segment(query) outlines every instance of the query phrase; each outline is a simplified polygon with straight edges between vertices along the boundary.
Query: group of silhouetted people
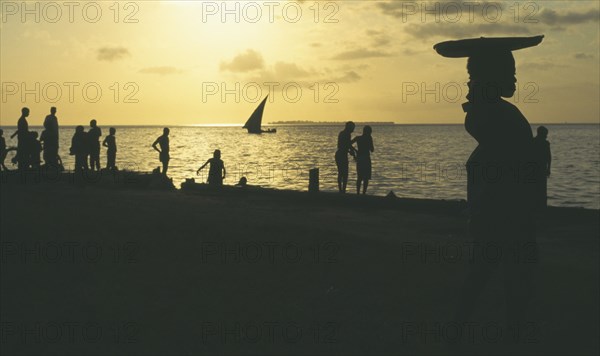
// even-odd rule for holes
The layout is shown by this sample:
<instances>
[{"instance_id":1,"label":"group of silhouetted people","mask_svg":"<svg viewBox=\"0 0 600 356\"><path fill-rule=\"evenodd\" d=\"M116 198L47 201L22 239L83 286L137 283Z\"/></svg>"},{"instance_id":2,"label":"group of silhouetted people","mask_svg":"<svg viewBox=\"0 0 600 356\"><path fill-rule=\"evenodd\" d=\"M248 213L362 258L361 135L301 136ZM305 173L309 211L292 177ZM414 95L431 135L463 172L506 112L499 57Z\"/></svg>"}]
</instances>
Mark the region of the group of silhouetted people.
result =
<instances>
[{"instance_id":1,"label":"group of silhouetted people","mask_svg":"<svg viewBox=\"0 0 600 356\"><path fill-rule=\"evenodd\" d=\"M43 124L44 129L39 137L37 131L30 131L27 119L31 111L25 106L21 111L21 116L17 123L17 130L12 134L11 138L17 137L17 152L12 162L18 165L19 172L42 167L41 155L42 155L45 167L54 167L62 171L64 168L58 152L59 148L59 126L55 107L50 108L50 114L46 116ZM95 119L90 121L90 128L87 133L83 126L77 126L71 141L70 154L75 156L75 171L85 170L100 171L100 139L102 132ZM110 170L116 170L116 156L117 148L115 135L116 129L110 128L109 135L105 137L103 144L107 149L107 163L106 168ZM6 145L2 130L0 128L0 166L1 170L7 170L4 162L9 150Z\"/></svg>"},{"instance_id":2,"label":"group of silhouetted people","mask_svg":"<svg viewBox=\"0 0 600 356\"><path fill-rule=\"evenodd\" d=\"M366 194L367 188L372 175L372 167L370 154L374 152L374 148L372 136L372 128L368 125L363 128L363 135L352 138L351 135L355 128L355 124L351 121L346 123L344 130L338 134L337 149L335 156L335 160L338 171L338 175L337 179L338 187L340 193L345 193L349 174L349 161L348 157L349 153L355 159L357 173L356 186L357 194L360 194L361 186L363 194ZM357 149L352 145L355 143L357 144Z\"/></svg>"},{"instance_id":3,"label":"group of silhouetted people","mask_svg":"<svg viewBox=\"0 0 600 356\"><path fill-rule=\"evenodd\" d=\"M97 120L90 120L90 129L86 132L82 125L77 126L71 141L70 154L75 156L75 170L78 171L100 171L100 152L101 148L100 141L102 134L101 128L97 124ZM111 170L116 170L116 155L117 151L116 136L116 129L112 126L109 130L109 135L104 138L102 145L107 148L107 160L106 169Z\"/></svg>"},{"instance_id":4,"label":"group of silhouetted people","mask_svg":"<svg viewBox=\"0 0 600 356\"><path fill-rule=\"evenodd\" d=\"M90 129L86 132L82 125L77 126L71 141L70 154L75 156L75 170L79 171L83 170L100 171L100 138L102 134L101 128L97 124L97 120L90 120ZM111 170L116 170L116 155L117 151L116 138L116 129L112 126L109 130L109 135L104 138L102 145L107 148L107 160L106 169Z\"/></svg>"},{"instance_id":5,"label":"group of silhouetted people","mask_svg":"<svg viewBox=\"0 0 600 356\"><path fill-rule=\"evenodd\" d=\"M13 163L17 163L19 172L32 168L39 168L41 165L41 156L43 150L43 155L44 165L63 170L62 163L58 154L59 144L59 127L56 115L56 108L52 107L49 115L46 116L43 124L44 128L40 136L36 131L30 131L27 118L31 112L27 107L21 109L21 116L17 123L17 129L10 137L12 138L17 137L18 142L16 155L13 159ZM2 170L7 170L4 162L8 152L5 140L3 136L3 130L0 130L0 166Z\"/></svg>"}]
</instances>

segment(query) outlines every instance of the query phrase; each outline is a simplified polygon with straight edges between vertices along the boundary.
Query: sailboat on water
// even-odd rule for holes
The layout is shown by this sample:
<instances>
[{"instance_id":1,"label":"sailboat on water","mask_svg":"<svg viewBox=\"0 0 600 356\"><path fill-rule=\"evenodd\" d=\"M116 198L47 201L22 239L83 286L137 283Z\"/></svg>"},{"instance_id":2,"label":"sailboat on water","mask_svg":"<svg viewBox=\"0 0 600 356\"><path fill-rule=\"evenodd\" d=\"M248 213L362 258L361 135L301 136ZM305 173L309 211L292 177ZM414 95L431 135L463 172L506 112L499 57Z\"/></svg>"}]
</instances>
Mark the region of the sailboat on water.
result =
<instances>
[{"instance_id":1,"label":"sailboat on water","mask_svg":"<svg viewBox=\"0 0 600 356\"><path fill-rule=\"evenodd\" d=\"M243 127L248 130L248 133L258 134L265 133L276 133L276 129L270 129L264 130L261 128L262 120L264 109L268 96L268 94L265 98L254 111Z\"/></svg>"}]
</instances>

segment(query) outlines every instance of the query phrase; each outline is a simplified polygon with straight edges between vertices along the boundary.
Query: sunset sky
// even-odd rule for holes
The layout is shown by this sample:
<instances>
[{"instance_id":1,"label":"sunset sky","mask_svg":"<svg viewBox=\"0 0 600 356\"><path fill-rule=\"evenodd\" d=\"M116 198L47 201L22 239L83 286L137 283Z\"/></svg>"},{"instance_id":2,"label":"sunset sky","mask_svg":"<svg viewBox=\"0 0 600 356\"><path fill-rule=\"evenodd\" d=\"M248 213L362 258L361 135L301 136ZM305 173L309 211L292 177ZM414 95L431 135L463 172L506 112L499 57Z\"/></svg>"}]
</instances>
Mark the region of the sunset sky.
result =
<instances>
[{"instance_id":1,"label":"sunset sky","mask_svg":"<svg viewBox=\"0 0 600 356\"><path fill-rule=\"evenodd\" d=\"M61 125L83 124L93 117L103 125L126 125L243 124L262 98L273 91L264 116L264 122L294 120L339 121L393 121L399 123L461 123L464 117L460 104L465 101L467 76L465 59L447 59L436 54L431 46L445 40L484 36L528 36L544 34L545 40L537 47L516 52L519 97L512 99L532 123L599 122L599 1L473 2L469 5L459 2L304 1L300 2L143 1L57 2L48 5L44 2L20 2L2 1L0 74L2 83L1 125L15 125L23 105L31 108L30 125L40 125L50 106L57 106Z\"/></svg>"}]
</instances>

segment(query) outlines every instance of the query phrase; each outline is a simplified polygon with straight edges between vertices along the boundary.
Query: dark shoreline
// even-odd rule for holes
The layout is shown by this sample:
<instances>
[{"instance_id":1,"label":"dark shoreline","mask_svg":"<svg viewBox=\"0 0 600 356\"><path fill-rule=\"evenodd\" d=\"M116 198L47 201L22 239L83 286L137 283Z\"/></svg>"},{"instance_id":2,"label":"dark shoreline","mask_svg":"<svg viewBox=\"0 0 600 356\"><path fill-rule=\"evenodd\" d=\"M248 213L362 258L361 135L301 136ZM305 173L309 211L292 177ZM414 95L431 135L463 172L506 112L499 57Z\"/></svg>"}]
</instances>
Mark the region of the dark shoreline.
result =
<instances>
[{"instance_id":1,"label":"dark shoreline","mask_svg":"<svg viewBox=\"0 0 600 356\"><path fill-rule=\"evenodd\" d=\"M89 171L82 176L73 172L51 173L40 173L32 172L27 174L27 184L35 184L73 185L90 187L118 189L181 191L187 194L196 194L233 197L250 195L284 199L295 199L336 205L360 203L366 207L427 212L453 213L466 216L467 205L464 199L411 198L391 196L357 195L351 192L340 194L336 192L323 191L316 193L310 193L306 191L292 190L253 186L241 187L226 185L219 189L214 189L205 184L195 184L186 188L184 182L176 183L156 173L125 171L114 172L103 170L100 173ZM545 212L546 216L592 217L600 215L600 209L594 209L582 207L561 207L549 206ZM0 185L20 185L20 180L18 171L0 172Z\"/></svg>"},{"instance_id":2,"label":"dark shoreline","mask_svg":"<svg viewBox=\"0 0 600 356\"><path fill-rule=\"evenodd\" d=\"M92 184L79 181L30 184L0 181L0 233L3 253L0 283L1 317L6 338L1 346L4 354L26 355L47 353L66 355L103 354L153 355L192 354L279 355L283 354L358 355L372 354L449 355L451 349L445 338L422 340L440 325L449 326L458 301L458 293L470 262L466 259L447 259L444 251L469 248L463 202L377 197L229 187L217 192L201 185L196 192L138 186L153 176L146 173L133 186L120 183ZM570 354L576 344L578 354L598 354L598 316L599 230L598 210L550 208L546 215L538 218L538 243L541 251L535 278L536 293L528 316L535 329L526 329L519 344L485 340L463 341L461 355L545 354L558 355ZM492 277L471 323L478 331L490 323L504 327L504 308L502 278ZM257 341L226 333L222 330L267 331L266 325L278 325L276 338ZM50 339L62 325L75 325L77 339ZM81 328L89 324L105 336L93 342L81 338ZM281 326L291 325L302 331L303 338L294 341L281 335ZM37 342L30 332L23 343L24 331L38 328L48 333ZM425 334L413 333L415 325L424 327Z\"/></svg>"}]
</instances>

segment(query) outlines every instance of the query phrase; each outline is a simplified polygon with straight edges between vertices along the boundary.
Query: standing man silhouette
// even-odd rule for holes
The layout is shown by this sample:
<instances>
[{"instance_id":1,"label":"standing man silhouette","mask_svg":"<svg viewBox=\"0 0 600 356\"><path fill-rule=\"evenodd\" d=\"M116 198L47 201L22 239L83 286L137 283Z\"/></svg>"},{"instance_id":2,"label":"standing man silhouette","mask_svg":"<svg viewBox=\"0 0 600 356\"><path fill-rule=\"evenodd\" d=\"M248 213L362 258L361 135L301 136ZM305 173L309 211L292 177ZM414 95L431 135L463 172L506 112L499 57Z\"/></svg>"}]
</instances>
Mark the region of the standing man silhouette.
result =
<instances>
[{"instance_id":1,"label":"standing man silhouette","mask_svg":"<svg viewBox=\"0 0 600 356\"><path fill-rule=\"evenodd\" d=\"M58 166L59 133L59 126L58 121L56 115L57 110L56 107L51 107L50 114L46 116L43 125L45 129L44 138L44 159L46 165Z\"/></svg>"},{"instance_id":2,"label":"standing man silhouette","mask_svg":"<svg viewBox=\"0 0 600 356\"><path fill-rule=\"evenodd\" d=\"M30 150L30 137L28 127L27 117L29 116L30 112L29 108L25 107L22 110L22 114L18 121L17 126L17 131L11 135L11 139L17 136L18 141L17 148L17 153L18 171L24 171L28 168L29 164Z\"/></svg>"},{"instance_id":3,"label":"standing man silhouette","mask_svg":"<svg viewBox=\"0 0 600 356\"><path fill-rule=\"evenodd\" d=\"M537 260L533 210L535 203L535 178L530 169L534 167L532 130L527 120L517 107L503 99L512 97L516 90L516 66L512 51L534 46L542 42L543 36L523 38L480 38L438 43L433 47L441 56L455 58L468 57L467 68L470 77L468 100L462 107L466 113L465 122L466 131L477 141L478 145L467 161L467 196L469 211L468 232L478 248L474 253L474 263L469 266L469 271L462 290L456 316L457 322L465 322L470 318L481 293L494 270L502 264L506 303L507 321L511 327L521 325L527 318L528 303L532 290L532 268ZM493 246L500 258L489 258L484 252Z\"/></svg>"},{"instance_id":4,"label":"standing man silhouette","mask_svg":"<svg viewBox=\"0 0 600 356\"><path fill-rule=\"evenodd\" d=\"M166 176L167 174L170 159L169 140L169 135L170 131L169 128L163 128L163 135L159 136L151 146L159 153L159 159L162 164L163 168L161 173ZM156 146L160 146L160 150L158 147Z\"/></svg>"},{"instance_id":5,"label":"standing man silhouette","mask_svg":"<svg viewBox=\"0 0 600 356\"><path fill-rule=\"evenodd\" d=\"M355 128L355 124L351 121L345 123L345 128L338 135L337 146L337 150L335 154L335 160L338 172L337 180L338 184L339 193L345 193L348 179L349 169L348 153L355 157L356 151L352 145L351 135Z\"/></svg>"},{"instance_id":6,"label":"standing man silhouette","mask_svg":"<svg viewBox=\"0 0 600 356\"><path fill-rule=\"evenodd\" d=\"M100 142L99 140L102 135L101 130L97 125L96 120L90 120L90 129L87 134L89 142L89 150L90 158L89 157L90 164L90 168L93 172L95 170L100 171Z\"/></svg>"}]
</instances>

